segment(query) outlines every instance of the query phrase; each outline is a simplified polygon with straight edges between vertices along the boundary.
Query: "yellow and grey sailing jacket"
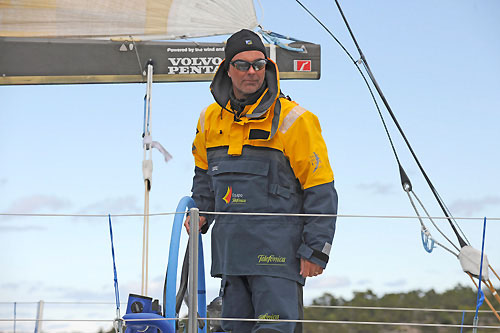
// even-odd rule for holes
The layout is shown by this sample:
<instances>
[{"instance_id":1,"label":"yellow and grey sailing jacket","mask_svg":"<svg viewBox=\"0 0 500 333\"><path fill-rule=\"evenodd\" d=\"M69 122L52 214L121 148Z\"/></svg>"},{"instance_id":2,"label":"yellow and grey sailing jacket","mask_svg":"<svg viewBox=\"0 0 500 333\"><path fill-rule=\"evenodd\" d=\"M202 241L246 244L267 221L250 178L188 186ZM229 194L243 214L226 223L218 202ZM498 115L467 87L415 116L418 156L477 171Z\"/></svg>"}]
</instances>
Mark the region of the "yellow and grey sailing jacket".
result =
<instances>
[{"instance_id":1,"label":"yellow and grey sailing jacket","mask_svg":"<svg viewBox=\"0 0 500 333\"><path fill-rule=\"evenodd\" d=\"M231 82L222 62L213 80L211 90L216 102L201 112L192 149L195 160L195 175L193 180L192 197L201 211L231 212L282 213L337 214L337 195L333 182L333 176L319 122L315 115L280 94L279 75L276 64L270 60L266 68L266 89L254 104L246 106L240 117L236 117L229 101ZM299 275L301 257L317 264L324 268L328 262L336 221L335 217L304 217L273 215L231 215L221 214L216 216L212 234L212 276L233 275L267 275L291 279L303 284L305 279ZM209 225L214 219L214 215L206 215Z\"/></svg>"}]
</instances>

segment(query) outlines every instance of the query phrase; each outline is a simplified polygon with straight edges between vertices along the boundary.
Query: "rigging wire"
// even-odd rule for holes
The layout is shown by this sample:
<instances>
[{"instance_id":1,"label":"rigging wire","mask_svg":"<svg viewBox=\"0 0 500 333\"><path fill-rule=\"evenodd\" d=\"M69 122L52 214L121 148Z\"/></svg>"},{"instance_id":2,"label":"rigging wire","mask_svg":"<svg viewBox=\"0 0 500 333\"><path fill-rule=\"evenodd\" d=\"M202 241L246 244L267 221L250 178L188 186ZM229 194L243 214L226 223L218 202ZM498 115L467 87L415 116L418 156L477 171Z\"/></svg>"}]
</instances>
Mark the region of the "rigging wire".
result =
<instances>
[{"instance_id":1,"label":"rigging wire","mask_svg":"<svg viewBox=\"0 0 500 333\"><path fill-rule=\"evenodd\" d=\"M290 322L297 323L320 324L341 324L362 325L385 326L400 326L423 327L437 327L458 328L462 327L467 328L473 328L475 327L483 329L491 329L500 330L500 326L486 325L477 325L479 326L455 324L435 323L405 322L382 322L366 321L332 320L298 320L278 319L280 320L272 319L260 319L236 318L206 317L208 318L198 317L201 320L214 320L256 322ZM112 319L43 319L39 322L112 322ZM150 321L178 321L183 320L183 318L151 318ZM31 322L38 321L35 319L23 319L16 319L20 322ZM126 321L132 322L143 321L143 319L130 319ZM9 322L13 319L6 319L0 318L0 322Z\"/></svg>"},{"instance_id":2,"label":"rigging wire","mask_svg":"<svg viewBox=\"0 0 500 333\"><path fill-rule=\"evenodd\" d=\"M410 202L415 211L417 217L421 225L422 240L425 250L429 253L431 253L435 243L436 244L449 252L458 258L458 254L454 252L450 249L434 239L423 222L423 220L410 194L411 192L418 200L418 198L412 191L408 191L407 194ZM433 222L432 218L429 217L433 224L441 233L451 244L457 251L461 251L440 231L440 229L436 227L435 223ZM422 207L428 217L429 215L427 211L423 205ZM428 243L429 239L431 242L430 247Z\"/></svg>"},{"instance_id":3,"label":"rigging wire","mask_svg":"<svg viewBox=\"0 0 500 333\"><path fill-rule=\"evenodd\" d=\"M382 114L371 87L366 77L358 65L363 64L364 68L388 111L395 124L403 138L435 197L451 226L459 242L461 247L466 246L469 242L448 209L439 195L425 172L398 122L393 113L374 76L369 67L365 57L360 48L337 0L335 1L343 19L360 55L360 59L356 62L353 57L339 40L315 15L298 0L295 1L323 27L337 43L348 56L356 67L361 75L368 89L373 100L387 136L399 168L402 183L404 191L411 191L411 183L401 164L391 136L389 132L384 118ZM467 244L458 233L457 228L459 229L462 235L467 240Z\"/></svg>"},{"instance_id":4,"label":"rigging wire","mask_svg":"<svg viewBox=\"0 0 500 333\"><path fill-rule=\"evenodd\" d=\"M469 241L434 186L420 162L395 116L389 104L375 78L361 49L352 31L340 5L338 0L334 0L339 11L360 56L360 60L354 64L361 73L358 63L362 63L368 75L378 94L385 106L390 116L397 128L419 169L420 170L453 231L455 234L461 248L471 245ZM446 250L458 257L454 252L434 240L425 226L411 197L410 193L414 193L413 194L428 216L429 215L427 211L412 189L411 183L400 163L389 132L388 131L384 120L377 103L375 103L389 140L399 167L402 186L404 191L407 192L410 201L419 219L422 229L422 242L427 252L431 252L436 243ZM322 22L318 19L298 0L296 0L315 20L319 22L334 39L337 43L341 44L337 38L330 32ZM481 262L479 280L478 293L482 293L480 288L482 277L482 266L483 252L481 252ZM484 297L488 305L494 312L500 321L500 317L494 309L487 298ZM364 75L362 76L374 100L373 93ZM430 219L433 224L444 237L444 235L434 222ZM446 240L449 242L458 250L458 248L445 236ZM477 312L474 321L474 326L477 325ZM496 291L492 288L496 297L497 295ZM471 272L466 271L470 275L472 280ZM345 47L341 46L344 51L346 51ZM352 56L348 54L352 61ZM478 328L474 328L474 333L477 329ZM479 308L479 300L477 308Z\"/></svg>"},{"instance_id":5,"label":"rigging wire","mask_svg":"<svg viewBox=\"0 0 500 333\"><path fill-rule=\"evenodd\" d=\"M439 194L432 183L412 148L405 134L395 116L389 104L375 78L361 49L352 31L348 22L338 1L339 0L334 0L339 11L355 45L361 58L363 64L371 80L377 91L394 123L399 131L409 150L435 197L444 214L450 218L448 220L451 227L456 235L461 247L471 244L463 240L457 230L457 226L463 236L465 236L455 220Z\"/></svg>"},{"instance_id":6,"label":"rigging wire","mask_svg":"<svg viewBox=\"0 0 500 333\"><path fill-rule=\"evenodd\" d=\"M454 309L432 308L424 308L402 307L391 307L369 306L358 306L336 305L308 305L303 308L311 308L334 309L362 310L370 310L393 311L406 311L413 312L417 311L424 312L437 312L456 313L460 313L464 312L469 313L474 313L477 311L474 309L463 310L461 309ZM491 310L479 310L480 313L491 313Z\"/></svg>"},{"instance_id":7,"label":"rigging wire","mask_svg":"<svg viewBox=\"0 0 500 333\"><path fill-rule=\"evenodd\" d=\"M16 326L17 310L17 304L18 303L14 302L14 322L13 324L14 332L16 332Z\"/></svg>"},{"instance_id":8,"label":"rigging wire","mask_svg":"<svg viewBox=\"0 0 500 333\"><path fill-rule=\"evenodd\" d=\"M301 217L328 217L351 218L363 218L386 219L414 219L419 217L414 216L400 215L372 215L350 214L309 214L267 213L235 212L224 212L200 211L200 213L210 215L243 215L266 216L278 216ZM108 214L68 214L46 213L0 213L0 216L19 217L80 217L97 218L108 217ZM146 215L149 217L173 215L178 214L183 214L186 212L163 212L159 213L150 213ZM127 214L111 214L112 217L144 217L146 214L140 213L131 213ZM458 220L478 220L483 221L484 217L454 217ZM439 220L445 220L449 217L443 216L433 216L432 219ZM500 221L500 217L489 217L488 221Z\"/></svg>"},{"instance_id":9,"label":"rigging wire","mask_svg":"<svg viewBox=\"0 0 500 333\"><path fill-rule=\"evenodd\" d=\"M412 191L411 190L408 194L409 198L412 203L412 205L414 204L411 198L410 193L413 195L426 214L428 218L441 235L458 251L460 251L460 249L443 233L440 228L438 228L432 217L431 218L429 213L426 209L417 195ZM452 252L456 256L458 257L458 255ZM451 252L448 248L447 250ZM414 206L415 210L417 209Z\"/></svg>"},{"instance_id":10,"label":"rigging wire","mask_svg":"<svg viewBox=\"0 0 500 333\"><path fill-rule=\"evenodd\" d=\"M108 214L109 222L109 227L111 246L112 259L113 263L114 279L115 298L116 304L116 317L113 323L114 328L117 333L123 333L123 320L121 319L120 310L119 288L118 285L117 273L114 247L113 234L111 218L111 214Z\"/></svg>"},{"instance_id":11,"label":"rigging wire","mask_svg":"<svg viewBox=\"0 0 500 333\"><path fill-rule=\"evenodd\" d=\"M132 35L129 35L130 39L132 40L133 46L135 52L139 67L139 71L142 78L143 78L143 83L146 78L146 74L142 67L142 63L140 58L135 40Z\"/></svg>"},{"instance_id":12,"label":"rigging wire","mask_svg":"<svg viewBox=\"0 0 500 333\"><path fill-rule=\"evenodd\" d=\"M464 311L467 313L475 313L477 309L473 308L463 310L461 309L439 308L426 308L404 307L392 307L370 306L334 305L304 305L304 308L342 309L365 310L397 311L409 311L413 312L417 311L424 312L440 312L461 313ZM44 301L45 305L114 305L117 303L109 301L107 302L102 301ZM38 304L38 301L27 301L13 302L1 301L0 305L18 305L31 305ZM480 308L479 313L491 313L491 310L481 310ZM127 305L127 302L121 302L122 305Z\"/></svg>"},{"instance_id":13,"label":"rigging wire","mask_svg":"<svg viewBox=\"0 0 500 333\"><path fill-rule=\"evenodd\" d=\"M394 155L397 162L400 167L400 171L402 169L400 162L399 157L393 143L392 138L389 133L386 123L372 88L370 85L368 80L363 72L359 66L360 63L362 63L362 59L356 60L354 58L342 43L330 30L330 29L306 7L299 0L295 1L311 16L319 23L336 42L350 59L357 69L359 73L362 77L368 89L377 111L382 122L383 126L388 138Z\"/></svg>"}]
</instances>

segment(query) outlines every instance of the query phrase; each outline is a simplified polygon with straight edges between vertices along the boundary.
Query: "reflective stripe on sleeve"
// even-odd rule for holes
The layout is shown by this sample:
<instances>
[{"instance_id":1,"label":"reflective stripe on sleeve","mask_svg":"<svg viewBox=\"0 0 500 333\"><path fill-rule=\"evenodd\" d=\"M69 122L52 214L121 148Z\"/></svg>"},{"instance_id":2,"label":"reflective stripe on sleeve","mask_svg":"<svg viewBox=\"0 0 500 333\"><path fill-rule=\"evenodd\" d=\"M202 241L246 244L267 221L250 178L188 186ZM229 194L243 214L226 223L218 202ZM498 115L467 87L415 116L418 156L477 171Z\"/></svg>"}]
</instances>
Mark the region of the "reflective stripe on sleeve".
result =
<instances>
[{"instance_id":1,"label":"reflective stripe on sleeve","mask_svg":"<svg viewBox=\"0 0 500 333\"><path fill-rule=\"evenodd\" d=\"M298 105L292 109L283 120L283 121L279 129L280 132L284 134L288 131L288 130L293 124L303 113L307 111L306 109Z\"/></svg>"},{"instance_id":2,"label":"reflective stripe on sleeve","mask_svg":"<svg viewBox=\"0 0 500 333\"><path fill-rule=\"evenodd\" d=\"M203 133L205 130L204 126L205 124L205 115L207 108L205 108L201 111L200 116L200 131Z\"/></svg>"},{"instance_id":3,"label":"reflective stripe on sleeve","mask_svg":"<svg viewBox=\"0 0 500 333\"><path fill-rule=\"evenodd\" d=\"M326 242L323 248L322 252L329 256L331 249L331 244L327 243Z\"/></svg>"}]
</instances>

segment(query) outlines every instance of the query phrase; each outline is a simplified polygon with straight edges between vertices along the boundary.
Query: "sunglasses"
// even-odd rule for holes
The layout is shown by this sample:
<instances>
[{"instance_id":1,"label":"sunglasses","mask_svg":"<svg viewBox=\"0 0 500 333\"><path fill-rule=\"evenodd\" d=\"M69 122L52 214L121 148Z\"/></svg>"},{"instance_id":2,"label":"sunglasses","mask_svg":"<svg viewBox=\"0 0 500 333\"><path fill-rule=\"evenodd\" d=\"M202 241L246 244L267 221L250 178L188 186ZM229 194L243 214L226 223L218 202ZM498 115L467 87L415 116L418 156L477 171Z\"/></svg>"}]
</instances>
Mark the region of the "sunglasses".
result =
<instances>
[{"instance_id":1,"label":"sunglasses","mask_svg":"<svg viewBox=\"0 0 500 333\"><path fill-rule=\"evenodd\" d=\"M247 61L241 60L235 60L229 63L232 65L238 70L241 71L248 71L252 66L255 71L257 71L262 70L266 65L268 61L267 59L258 59L251 63Z\"/></svg>"}]
</instances>

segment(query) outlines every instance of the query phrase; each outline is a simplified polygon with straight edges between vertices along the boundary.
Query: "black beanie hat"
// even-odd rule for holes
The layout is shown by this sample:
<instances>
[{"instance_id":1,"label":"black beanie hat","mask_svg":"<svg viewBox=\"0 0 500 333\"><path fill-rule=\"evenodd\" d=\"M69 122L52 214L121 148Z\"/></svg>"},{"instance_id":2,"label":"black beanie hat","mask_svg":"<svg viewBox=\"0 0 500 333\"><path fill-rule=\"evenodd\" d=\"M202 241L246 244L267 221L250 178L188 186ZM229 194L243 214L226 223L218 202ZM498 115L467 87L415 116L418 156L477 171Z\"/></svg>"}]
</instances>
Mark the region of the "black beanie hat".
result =
<instances>
[{"instance_id":1,"label":"black beanie hat","mask_svg":"<svg viewBox=\"0 0 500 333\"><path fill-rule=\"evenodd\" d=\"M266 49L261 39L257 34L250 30L246 29L243 29L233 34L227 41L225 48L225 62L226 68L228 68L230 60L237 54L241 52L254 50L261 51L267 58Z\"/></svg>"}]
</instances>

